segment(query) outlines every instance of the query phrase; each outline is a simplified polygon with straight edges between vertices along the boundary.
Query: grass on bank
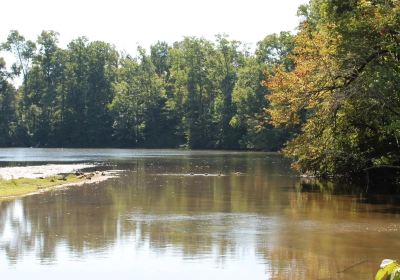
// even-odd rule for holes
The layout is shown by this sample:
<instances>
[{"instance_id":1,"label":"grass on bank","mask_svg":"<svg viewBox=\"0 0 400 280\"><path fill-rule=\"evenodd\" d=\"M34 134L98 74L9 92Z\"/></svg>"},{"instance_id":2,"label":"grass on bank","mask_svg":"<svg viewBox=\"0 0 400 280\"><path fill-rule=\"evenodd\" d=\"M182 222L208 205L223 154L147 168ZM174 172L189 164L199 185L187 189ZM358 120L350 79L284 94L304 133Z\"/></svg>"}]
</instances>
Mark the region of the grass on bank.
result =
<instances>
[{"instance_id":1,"label":"grass on bank","mask_svg":"<svg viewBox=\"0 0 400 280\"><path fill-rule=\"evenodd\" d=\"M83 179L71 174L65 177L61 176L55 176L43 178L23 178L4 180L6 179L0 179L0 199L2 198L20 196L44 190L46 190L68 183L73 183L82 181Z\"/></svg>"}]
</instances>

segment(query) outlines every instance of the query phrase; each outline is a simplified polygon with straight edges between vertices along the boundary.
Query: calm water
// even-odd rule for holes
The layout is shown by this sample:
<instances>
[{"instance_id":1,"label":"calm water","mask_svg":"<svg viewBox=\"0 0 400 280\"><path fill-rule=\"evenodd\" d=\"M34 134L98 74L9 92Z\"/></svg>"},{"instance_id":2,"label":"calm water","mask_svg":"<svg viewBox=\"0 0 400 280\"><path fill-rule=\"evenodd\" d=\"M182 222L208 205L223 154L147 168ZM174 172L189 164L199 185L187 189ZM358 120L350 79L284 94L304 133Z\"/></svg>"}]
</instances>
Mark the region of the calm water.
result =
<instances>
[{"instance_id":1,"label":"calm water","mask_svg":"<svg viewBox=\"0 0 400 280\"><path fill-rule=\"evenodd\" d=\"M102 163L109 168L124 170L120 177L99 184L54 191L11 201L0 202L0 270L2 279L27 279L36 275L43 279L155 279L372 279L382 258L398 258L400 245L400 227L398 199L393 197L367 197L363 195L333 195L329 193L299 191L300 178L290 171L288 163L278 156L264 153L212 152L191 152L172 150L124 150L0 149L0 159L3 165L19 162L78 161Z\"/></svg>"}]
</instances>

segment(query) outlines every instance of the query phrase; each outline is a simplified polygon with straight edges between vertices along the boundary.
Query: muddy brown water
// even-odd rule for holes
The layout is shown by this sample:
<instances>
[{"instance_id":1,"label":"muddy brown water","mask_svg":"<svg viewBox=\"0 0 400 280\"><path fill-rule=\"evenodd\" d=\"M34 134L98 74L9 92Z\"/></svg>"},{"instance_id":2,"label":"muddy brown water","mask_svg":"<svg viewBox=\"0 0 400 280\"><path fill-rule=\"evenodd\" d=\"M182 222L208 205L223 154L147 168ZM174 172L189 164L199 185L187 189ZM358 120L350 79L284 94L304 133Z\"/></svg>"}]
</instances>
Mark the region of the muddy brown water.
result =
<instances>
[{"instance_id":1,"label":"muddy brown water","mask_svg":"<svg viewBox=\"0 0 400 280\"><path fill-rule=\"evenodd\" d=\"M398 199L388 196L369 196L357 193L336 195L331 192L300 191L299 186L301 179L289 169L289 163L278 155L263 153L256 153L159 150L118 150L0 149L3 166L41 162L94 162L106 168L122 170L120 177L98 184L59 190L14 200L0 202L0 271L3 279L104 279L237 279L372 279L382 258L398 258L400 245L400 227ZM14 152L18 160L12 157Z\"/></svg>"}]
</instances>

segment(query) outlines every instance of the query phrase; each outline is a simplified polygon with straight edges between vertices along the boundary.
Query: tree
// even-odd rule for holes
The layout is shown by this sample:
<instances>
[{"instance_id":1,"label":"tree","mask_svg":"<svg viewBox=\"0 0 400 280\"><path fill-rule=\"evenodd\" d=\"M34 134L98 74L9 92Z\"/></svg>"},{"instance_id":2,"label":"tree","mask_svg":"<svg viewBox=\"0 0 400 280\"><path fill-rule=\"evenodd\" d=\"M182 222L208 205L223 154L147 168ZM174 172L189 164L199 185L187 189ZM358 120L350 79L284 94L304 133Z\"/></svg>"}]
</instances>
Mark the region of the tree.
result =
<instances>
[{"instance_id":1,"label":"tree","mask_svg":"<svg viewBox=\"0 0 400 280\"><path fill-rule=\"evenodd\" d=\"M112 115L108 108L114 97L113 83L116 81L117 69L119 65L119 55L115 48L109 44L101 41L89 42L86 38L82 37L71 42L68 46L66 57L64 74L66 78L63 84L63 92L67 93L62 97L63 103L63 129L65 137L64 142L69 146L89 146L93 147L106 146L111 145L113 132L112 125Z\"/></svg>"},{"instance_id":2,"label":"tree","mask_svg":"<svg viewBox=\"0 0 400 280\"><path fill-rule=\"evenodd\" d=\"M285 70L289 71L293 70L294 65L292 60L290 56L294 48L294 37L291 33L286 31L283 31L278 34L272 34L267 36L262 40L257 43L257 48L255 52L255 56L257 61L268 66L270 70L277 65L282 65Z\"/></svg>"},{"instance_id":3,"label":"tree","mask_svg":"<svg viewBox=\"0 0 400 280\"><path fill-rule=\"evenodd\" d=\"M272 92L269 98L273 105L270 111L274 125L301 126L301 133L286 147L286 154L295 159L295 167L300 171L321 174L341 173L346 174L357 173L368 167L385 164L400 165L400 151L398 143L400 102L398 87L400 80L399 62L400 42L398 37L400 8L395 1L337 1L313 0L307 8L303 7L301 12L304 17L299 33L296 37L296 46L293 57L295 68L293 72L286 72L282 69L278 69L276 75L266 83Z\"/></svg>"},{"instance_id":4,"label":"tree","mask_svg":"<svg viewBox=\"0 0 400 280\"><path fill-rule=\"evenodd\" d=\"M37 144L46 145L55 141L55 133L57 122L55 118L55 111L58 107L57 100L57 85L61 75L63 66L59 64L57 55L59 51L58 45L58 34L53 31L43 31L37 40L38 52L33 55L33 65L29 72L29 76L25 84L25 88L24 104L28 109L26 113L26 119L32 120L32 124L28 125L32 138L33 143Z\"/></svg>"},{"instance_id":5,"label":"tree","mask_svg":"<svg viewBox=\"0 0 400 280\"><path fill-rule=\"evenodd\" d=\"M88 54L87 59L88 67L86 104L86 119L85 119L87 138L87 143L84 145L93 146L106 146L110 144L112 140L111 137L113 132L112 127L113 122L111 113L108 108L108 105L113 101L115 93L113 89L113 84L116 80L117 76L117 71L119 64L119 55L113 46L107 43L99 41L89 43L87 50Z\"/></svg>"},{"instance_id":6,"label":"tree","mask_svg":"<svg viewBox=\"0 0 400 280\"><path fill-rule=\"evenodd\" d=\"M139 48L139 58L135 59L128 57L122 59L118 75L118 81L114 83L115 97L110 105L110 108L114 115L114 122L115 136L119 144L123 146L151 146L155 143L160 144L160 124L162 117L160 113L163 107L164 91L163 84L161 78L157 76L156 69L150 59L142 48Z\"/></svg>"},{"instance_id":7,"label":"tree","mask_svg":"<svg viewBox=\"0 0 400 280\"><path fill-rule=\"evenodd\" d=\"M6 42L1 44L1 49L12 53L17 61L11 66L13 76L20 76L22 72L23 85L21 90L20 88L19 91L21 96L17 102L23 101L18 106L17 112L18 116L17 115L18 121L17 130L22 142L29 144L29 139L30 132L26 129L25 124L25 119L24 112L28 111L27 105L23 103L27 94L27 88L26 84L28 80L28 76L31 63L36 49L36 46L33 41L27 40L16 30L11 30L7 38Z\"/></svg>"},{"instance_id":8,"label":"tree","mask_svg":"<svg viewBox=\"0 0 400 280\"><path fill-rule=\"evenodd\" d=\"M14 74L18 75L22 72L24 81L26 80L35 49L36 49L35 43L29 40L27 42L25 39L18 31L12 30L9 34L6 41L2 45L2 49L10 52L14 54L16 61L12 66Z\"/></svg>"},{"instance_id":9,"label":"tree","mask_svg":"<svg viewBox=\"0 0 400 280\"><path fill-rule=\"evenodd\" d=\"M150 47L150 58L155 68L157 75L165 80L167 80L169 76L170 72L170 66L171 68L169 54L171 47L165 42L160 42L160 41Z\"/></svg>"},{"instance_id":10,"label":"tree","mask_svg":"<svg viewBox=\"0 0 400 280\"><path fill-rule=\"evenodd\" d=\"M155 124L147 128L151 128L153 136L151 138L158 141L151 141L149 144L156 147L177 147L185 142L183 133L175 131L181 131L180 127L182 122L181 118L182 116L177 114L174 110L170 110L167 105L169 101L173 100L174 92L174 85L171 76L171 52L172 47L165 42L158 42L150 47L151 50L150 57L152 63L158 76L162 81L165 93L161 99L159 99L160 103L160 108L156 111L157 115L157 123L152 123Z\"/></svg>"},{"instance_id":11,"label":"tree","mask_svg":"<svg viewBox=\"0 0 400 280\"><path fill-rule=\"evenodd\" d=\"M177 134L185 135L189 148L213 148L216 144L216 135L218 135L218 127L213 119L214 113L217 108L222 101L221 96L218 91L219 89L211 78L210 71L212 71L211 66L214 60L216 52L212 43L204 39L191 38L187 37L181 42L176 43L170 52L171 56L171 81L173 85L173 94L166 104L168 111L172 111L180 117L182 121L181 126L177 127Z\"/></svg>"},{"instance_id":12,"label":"tree","mask_svg":"<svg viewBox=\"0 0 400 280\"><path fill-rule=\"evenodd\" d=\"M80 146L88 143L87 136L87 113L86 109L88 85L87 78L89 74L89 66L87 60L87 47L88 41L86 37L81 37L74 40L69 43L66 51L65 76L65 91L66 93L63 98L64 100L65 112L63 122L64 145L69 146Z\"/></svg>"},{"instance_id":13,"label":"tree","mask_svg":"<svg viewBox=\"0 0 400 280\"><path fill-rule=\"evenodd\" d=\"M282 67L285 71L291 71L293 68L293 62L290 58L294 45L293 35L288 32L282 32L279 34L272 34L265 37L262 41L258 42L255 56L246 58L244 66L238 72L238 79L234 89L233 100L237 110L231 121L231 125L242 129L240 143L243 148L274 151L280 150L284 144L290 137L290 132L286 129L272 127L269 123L269 115L263 111L271 105L265 97L269 94L268 88L263 85L266 74L270 75L274 75L274 69L278 66Z\"/></svg>"},{"instance_id":14,"label":"tree","mask_svg":"<svg viewBox=\"0 0 400 280\"><path fill-rule=\"evenodd\" d=\"M230 125L230 122L235 113L236 109L232 100L233 91L238 78L238 71L243 66L244 60L244 55L239 49L241 45L240 42L232 40L228 40L227 36L218 35L217 40L215 64L212 68L214 71L211 79L220 83L216 87L220 89L220 106L215 110L216 120L219 127L219 132L216 147L228 149L231 148L239 148L240 129Z\"/></svg>"},{"instance_id":15,"label":"tree","mask_svg":"<svg viewBox=\"0 0 400 280\"><path fill-rule=\"evenodd\" d=\"M15 105L16 101L16 93L15 89L8 81L9 75L5 69L6 65L4 59L0 56L0 146L3 147L11 146L15 143L16 129L17 129Z\"/></svg>"}]
</instances>

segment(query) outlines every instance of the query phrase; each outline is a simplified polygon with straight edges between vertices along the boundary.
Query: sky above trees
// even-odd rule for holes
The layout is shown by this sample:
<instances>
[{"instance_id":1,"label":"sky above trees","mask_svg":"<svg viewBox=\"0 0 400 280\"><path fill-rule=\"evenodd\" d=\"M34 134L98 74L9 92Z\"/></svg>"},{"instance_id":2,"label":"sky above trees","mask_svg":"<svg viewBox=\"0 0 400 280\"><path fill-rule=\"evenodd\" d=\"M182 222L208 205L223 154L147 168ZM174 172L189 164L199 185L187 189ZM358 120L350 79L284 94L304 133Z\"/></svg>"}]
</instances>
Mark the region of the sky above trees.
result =
<instances>
[{"instance_id":1,"label":"sky above trees","mask_svg":"<svg viewBox=\"0 0 400 280\"><path fill-rule=\"evenodd\" d=\"M158 40L163 40L170 43L181 40L185 36L196 36L214 40L214 35L224 33L229 34L231 38L245 42L254 47L256 42L268 34L294 30L299 23L296 14L298 6L307 2L306 0L204 0L200 1L184 0L73 0L14 0L2 2L2 23L0 27L0 41L4 41L9 31L13 29L18 30L27 38L35 40L42 30L53 30L60 33L60 44L65 45L75 38L85 36L92 40L100 40L113 43L120 50L124 50L129 53L135 53L138 44L146 48Z\"/></svg>"}]
</instances>

